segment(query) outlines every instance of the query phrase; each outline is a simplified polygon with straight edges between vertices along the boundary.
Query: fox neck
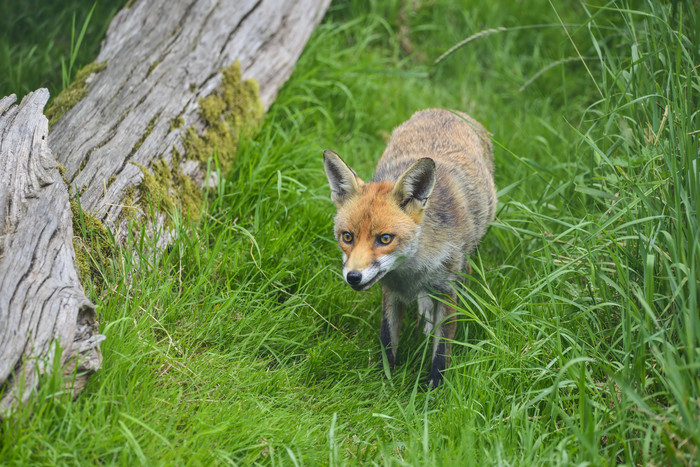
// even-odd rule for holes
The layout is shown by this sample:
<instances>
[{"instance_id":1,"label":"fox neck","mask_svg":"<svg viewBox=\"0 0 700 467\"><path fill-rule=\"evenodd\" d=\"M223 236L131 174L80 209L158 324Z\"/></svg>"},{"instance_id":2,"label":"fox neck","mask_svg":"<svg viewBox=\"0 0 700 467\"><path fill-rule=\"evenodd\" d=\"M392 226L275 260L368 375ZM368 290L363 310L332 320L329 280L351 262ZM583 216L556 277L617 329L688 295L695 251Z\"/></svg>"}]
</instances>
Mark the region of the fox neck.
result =
<instances>
[{"instance_id":1,"label":"fox neck","mask_svg":"<svg viewBox=\"0 0 700 467\"><path fill-rule=\"evenodd\" d=\"M405 255L402 262L390 271L385 274L380 283L398 295L405 302L412 301L421 291L425 290L426 267L418 257L417 253L419 249L419 242L417 241L412 245L410 254Z\"/></svg>"}]
</instances>

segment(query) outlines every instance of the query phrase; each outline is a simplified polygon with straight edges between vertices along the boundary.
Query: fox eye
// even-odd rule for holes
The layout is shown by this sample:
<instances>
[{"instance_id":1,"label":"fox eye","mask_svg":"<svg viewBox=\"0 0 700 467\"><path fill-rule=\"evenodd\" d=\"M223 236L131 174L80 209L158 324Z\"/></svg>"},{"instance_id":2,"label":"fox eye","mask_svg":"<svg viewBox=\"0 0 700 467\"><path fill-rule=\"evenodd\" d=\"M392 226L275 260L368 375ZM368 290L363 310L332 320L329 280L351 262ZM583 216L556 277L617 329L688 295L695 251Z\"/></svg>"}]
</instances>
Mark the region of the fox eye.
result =
<instances>
[{"instance_id":1,"label":"fox eye","mask_svg":"<svg viewBox=\"0 0 700 467\"><path fill-rule=\"evenodd\" d=\"M378 239L379 243L383 245L388 245L393 241L394 237L394 235L388 234L383 234L378 237Z\"/></svg>"},{"instance_id":2,"label":"fox eye","mask_svg":"<svg viewBox=\"0 0 700 467\"><path fill-rule=\"evenodd\" d=\"M349 232L346 231L341 234L342 239L344 242L349 244L352 243L353 239L353 234Z\"/></svg>"}]
</instances>

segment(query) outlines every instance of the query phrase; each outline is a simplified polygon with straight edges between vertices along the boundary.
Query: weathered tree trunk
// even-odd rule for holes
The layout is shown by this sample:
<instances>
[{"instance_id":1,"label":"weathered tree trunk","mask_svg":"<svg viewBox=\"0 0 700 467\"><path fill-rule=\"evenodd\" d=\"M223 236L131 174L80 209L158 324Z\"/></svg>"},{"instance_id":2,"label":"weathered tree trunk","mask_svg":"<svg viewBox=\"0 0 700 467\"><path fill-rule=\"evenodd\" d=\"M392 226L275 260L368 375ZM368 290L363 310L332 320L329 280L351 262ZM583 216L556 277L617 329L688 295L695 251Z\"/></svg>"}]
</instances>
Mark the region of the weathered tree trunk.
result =
<instances>
[{"instance_id":1,"label":"weathered tree trunk","mask_svg":"<svg viewBox=\"0 0 700 467\"><path fill-rule=\"evenodd\" d=\"M91 75L83 74L72 92L78 96L85 94L73 107L59 103L56 116L68 108L52 127L49 143L63 166L68 184L80 195L82 208L97 217L113 230L118 241L126 238L129 218L145 218L158 231L163 225L168 213L162 211L148 218L149 202L162 206L185 206L177 191L187 190L185 197L193 197L191 188L217 182L206 178L206 158L217 148L220 162L226 165L237 140L238 127L252 126L273 101L279 89L289 76L309 36L322 17L331 0L302 0L283 2L276 0L243 0L233 1L201 0L137 0L132 6L121 11L113 20ZM240 62L241 76L257 80L261 103L256 101L257 86L250 82L241 82L232 66ZM161 243L169 241L165 231Z\"/></svg>"},{"instance_id":2,"label":"weathered tree trunk","mask_svg":"<svg viewBox=\"0 0 700 467\"><path fill-rule=\"evenodd\" d=\"M44 88L25 96L19 106L11 105L17 100L14 95L0 99L0 396L0 418L17 403L26 400L36 386L41 375L52 367L56 342L61 344L61 366L66 376L71 377L77 364L77 376L73 385L74 394L81 390L90 374L100 366L101 359L99 343L103 337L97 334L94 305L86 298L76 273L71 212L67 188L58 171L58 165L47 144L49 122L42 112L50 94Z\"/></svg>"},{"instance_id":3,"label":"weathered tree trunk","mask_svg":"<svg viewBox=\"0 0 700 467\"><path fill-rule=\"evenodd\" d=\"M219 165L230 163L241 130L256 124L290 74L306 42L331 0L301 0L289 3L272 0L246 0L223 2L215 0L139 0L119 13L111 23L98 60L80 72L72 86L56 98L47 112L54 124L49 136L47 119L41 114L49 94L44 88L25 97L19 106L13 106L15 95L0 100L0 418L35 389L41 376L51 369L58 344L64 375L77 374L72 386L76 395L101 362L94 306L85 296L76 272L69 193L49 146L64 169L65 180L80 200L82 209L96 216L114 231L118 242L126 238L129 219L145 220L153 231L161 231L160 245L169 242L168 232L162 230L170 208L183 207L187 200L197 203L201 185L217 181L206 179L206 162L217 150Z\"/></svg>"}]
</instances>

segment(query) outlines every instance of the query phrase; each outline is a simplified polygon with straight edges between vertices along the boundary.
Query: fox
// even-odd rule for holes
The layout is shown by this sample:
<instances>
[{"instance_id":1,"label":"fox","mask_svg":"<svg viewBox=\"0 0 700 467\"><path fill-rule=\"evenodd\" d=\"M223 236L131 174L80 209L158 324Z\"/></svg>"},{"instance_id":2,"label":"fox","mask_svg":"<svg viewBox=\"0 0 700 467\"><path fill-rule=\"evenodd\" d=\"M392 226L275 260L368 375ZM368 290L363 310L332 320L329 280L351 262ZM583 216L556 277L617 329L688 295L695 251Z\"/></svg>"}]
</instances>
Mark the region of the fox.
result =
<instances>
[{"instance_id":1,"label":"fox","mask_svg":"<svg viewBox=\"0 0 700 467\"><path fill-rule=\"evenodd\" d=\"M441 109L428 109L417 112L393 131L370 182L365 183L339 155L328 149L323 152L324 169L330 186L331 200L335 205L334 234L342 254L344 280L356 291L365 291L378 282L382 288L382 313L380 331L380 343L390 369L394 368L399 342L399 333L406 305L415 302L425 336L433 334L432 359L428 385L433 388L441 385L450 361L450 353L456 330L456 290L453 284L463 281L467 257L473 253L495 216L497 200L494 178L493 148L490 133L480 124L464 112ZM446 296L446 301L434 298L436 294Z\"/></svg>"}]
</instances>

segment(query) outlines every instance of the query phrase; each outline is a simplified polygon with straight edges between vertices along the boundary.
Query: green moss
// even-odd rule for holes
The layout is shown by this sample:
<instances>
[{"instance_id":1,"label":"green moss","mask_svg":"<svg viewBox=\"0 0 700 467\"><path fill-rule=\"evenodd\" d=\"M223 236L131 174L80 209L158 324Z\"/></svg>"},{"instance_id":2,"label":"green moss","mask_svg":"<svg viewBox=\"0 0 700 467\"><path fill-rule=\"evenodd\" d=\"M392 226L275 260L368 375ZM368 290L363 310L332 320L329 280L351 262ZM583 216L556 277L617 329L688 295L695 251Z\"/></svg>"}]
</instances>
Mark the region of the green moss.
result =
<instances>
[{"instance_id":1,"label":"green moss","mask_svg":"<svg viewBox=\"0 0 700 467\"><path fill-rule=\"evenodd\" d=\"M124 218L133 219L135 218L134 214L135 214L137 208L136 204L137 194L137 188L134 184L125 189L123 198L121 203L122 207L119 217L119 219Z\"/></svg>"},{"instance_id":2,"label":"green moss","mask_svg":"<svg viewBox=\"0 0 700 467\"><path fill-rule=\"evenodd\" d=\"M200 136L193 127L188 128L183 137L183 143L186 158L201 161L203 164L214 155L214 151L218 151L219 165L224 172L231 167L241 133L256 129L262 120L264 109L259 97L259 90L257 82L251 79L243 80L240 68L240 64L237 60L233 65L222 70L222 80L220 88L210 95L199 100L200 108L200 115L206 124L206 129Z\"/></svg>"},{"instance_id":3,"label":"green moss","mask_svg":"<svg viewBox=\"0 0 700 467\"><path fill-rule=\"evenodd\" d=\"M147 77L151 75L152 71L162 62L159 60L152 63L147 72L146 78Z\"/></svg>"},{"instance_id":4,"label":"green moss","mask_svg":"<svg viewBox=\"0 0 700 467\"><path fill-rule=\"evenodd\" d=\"M169 193L171 185L170 168L165 160L160 159L153 165L151 170L143 165L135 162L130 162L141 169L143 176L142 180L138 186L141 207L145 213L150 213L152 208L158 211L170 212L174 205L173 200Z\"/></svg>"},{"instance_id":5,"label":"green moss","mask_svg":"<svg viewBox=\"0 0 700 467\"><path fill-rule=\"evenodd\" d=\"M149 220L155 212L171 213L174 209L187 214L195 220L199 217L202 200L202 191L189 176L183 172L180 164L186 160L197 160L204 166L217 150L219 165L224 172L231 167L241 133L252 130L259 126L264 113L264 109L259 97L257 81L251 80L242 80L239 61L235 63L222 71L222 82L220 88L212 94L199 100L200 108L200 116L207 126L201 135L192 127L185 129L182 140L184 151L183 155L174 147L172 151L172 162L162 158L147 167L132 161L142 172L143 178L138 185L126 190L123 200L122 216L132 216L137 210L130 208L137 207ZM158 117L154 117L148 125L144 133L131 150L131 155L137 151L151 132ZM185 124L182 115L170 119L170 131L181 127Z\"/></svg>"},{"instance_id":6,"label":"green moss","mask_svg":"<svg viewBox=\"0 0 700 467\"><path fill-rule=\"evenodd\" d=\"M107 65L105 62L94 62L87 65L77 72L76 76L73 82L56 96L47 108L45 114L49 121L49 126L53 125L56 121L86 96L88 85L87 80L93 73L97 73L105 69Z\"/></svg>"},{"instance_id":7,"label":"green moss","mask_svg":"<svg viewBox=\"0 0 700 467\"><path fill-rule=\"evenodd\" d=\"M87 278L91 276L91 272L90 263L87 255L84 251L82 247L83 243L79 238L75 237L73 239L73 243L75 254L75 258L78 275L80 282L83 283Z\"/></svg>"},{"instance_id":8,"label":"green moss","mask_svg":"<svg viewBox=\"0 0 700 467\"><path fill-rule=\"evenodd\" d=\"M109 188L113 183L116 179L116 175L113 175L109 177L107 181L107 188Z\"/></svg>"},{"instance_id":9,"label":"green moss","mask_svg":"<svg viewBox=\"0 0 700 467\"><path fill-rule=\"evenodd\" d=\"M170 124L170 131L172 131L175 129L181 128L184 124L184 120L182 116L180 115L181 116L174 117L171 119Z\"/></svg>"},{"instance_id":10,"label":"green moss","mask_svg":"<svg viewBox=\"0 0 700 467\"><path fill-rule=\"evenodd\" d=\"M107 259L114 256L116 249L111 236L100 220L82 209L76 199L72 199L70 203L73 219L73 241L78 272L81 282L89 278L94 282L100 282L102 278L98 265L104 264Z\"/></svg>"},{"instance_id":11,"label":"green moss","mask_svg":"<svg viewBox=\"0 0 700 467\"><path fill-rule=\"evenodd\" d=\"M180 157L173 157L172 168L164 158L155 162L150 169L140 164L131 162L142 170L143 178L141 183L137 186L135 192L127 193L125 197L125 205L133 205L137 191L139 199L139 206L148 219L153 211L171 213L173 209L189 214L194 220L198 218L202 199L201 190L190 177L183 172L179 163Z\"/></svg>"},{"instance_id":12,"label":"green moss","mask_svg":"<svg viewBox=\"0 0 700 467\"><path fill-rule=\"evenodd\" d=\"M148 136L149 136L153 129L158 116L156 114L151 120L148 124L145 131L142 135L140 139L136 142L129 155L130 156L136 153Z\"/></svg>"}]
</instances>

